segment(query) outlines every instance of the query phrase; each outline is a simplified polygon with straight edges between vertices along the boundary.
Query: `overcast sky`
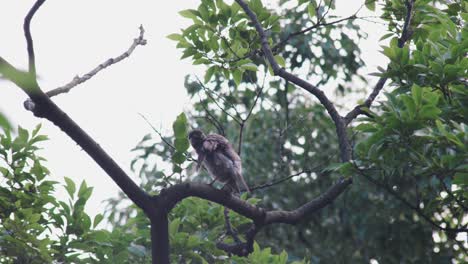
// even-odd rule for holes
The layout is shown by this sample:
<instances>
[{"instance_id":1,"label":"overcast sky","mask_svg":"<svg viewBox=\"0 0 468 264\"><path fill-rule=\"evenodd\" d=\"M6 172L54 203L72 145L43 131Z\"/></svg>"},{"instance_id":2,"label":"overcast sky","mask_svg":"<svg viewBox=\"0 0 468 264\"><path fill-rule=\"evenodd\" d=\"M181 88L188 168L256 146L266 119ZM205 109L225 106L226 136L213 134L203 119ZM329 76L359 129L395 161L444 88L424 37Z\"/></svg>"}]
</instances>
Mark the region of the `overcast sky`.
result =
<instances>
[{"instance_id":1,"label":"overcast sky","mask_svg":"<svg viewBox=\"0 0 468 264\"><path fill-rule=\"evenodd\" d=\"M181 61L179 52L175 47L175 43L164 37L177 31L191 22L179 16L177 12L183 9L194 8L199 4L196 0L172 1L139 0L135 1L96 0L47 0L33 19L32 28L36 54L37 70L41 87L46 91L68 83L76 74L81 76L109 58L118 56L127 49L138 34L138 28L141 23L146 31L147 46L138 46L131 57L101 72L91 80L77 87L68 94L62 94L52 99L102 146L132 177L136 179L129 169L129 164L134 156L130 151L144 135L152 131L139 115L143 114L157 127L162 126L165 133L170 133L172 121L189 103L183 84L185 75L192 74L203 76L203 69L191 65L189 61ZM47 164L54 179L63 182L63 177L67 176L79 183L84 179L94 188L94 193L86 209L93 215L104 210L101 201L117 193L118 188L104 172L69 138L50 122L36 118L21 105L27 97L20 89L5 81L0 81L0 110L15 124L30 129L41 122L43 126L42 133L47 134L51 140L42 144L43 149L41 153L48 160ZM30 0L0 0L0 54L17 68L27 69L27 54L22 29L23 18L34 2ZM379 52L379 37L384 34L382 25L364 22L362 28L370 37L360 43L364 61L368 64L370 73L383 64L384 58ZM348 16L358 9L362 1L350 1L342 0L337 2L339 10L334 14ZM58 197L65 198L64 190L59 188ZM362 15L369 14L364 9Z\"/></svg>"}]
</instances>

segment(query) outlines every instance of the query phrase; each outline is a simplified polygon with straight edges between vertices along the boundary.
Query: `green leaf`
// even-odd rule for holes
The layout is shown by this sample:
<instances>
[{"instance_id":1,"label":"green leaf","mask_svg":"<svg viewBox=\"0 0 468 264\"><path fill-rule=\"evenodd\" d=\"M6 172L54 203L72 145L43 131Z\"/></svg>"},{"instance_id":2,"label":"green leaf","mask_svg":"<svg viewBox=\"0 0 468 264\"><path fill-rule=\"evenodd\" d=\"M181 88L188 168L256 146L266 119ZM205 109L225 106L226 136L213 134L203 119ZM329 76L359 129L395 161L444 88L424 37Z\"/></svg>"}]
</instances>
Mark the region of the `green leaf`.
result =
<instances>
[{"instance_id":1,"label":"green leaf","mask_svg":"<svg viewBox=\"0 0 468 264\"><path fill-rule=\"evenodd\" d=\"M185 114L186 113L182 113L178 115L176 119L173 123L172 127L173 127L174 134L176 138L186 138L188 133L188 131L187 126L188 126L187 122L187 118Z\"/></svg>"},{"instance_id":2,"label":"green leaf","mask_svg":"<svg viewBox=\"0 0 468 264\"><path fill-rule=\"evenodd\" d=\"M80 187L78 193L78 197L83 197L84 194L88 189L86 182L85 183L84 179L80 185Z\"/></svg>"},{"instance_id":3,"label":"green leaf","mask_svg":"<svg viewBox=\"0 0 468 264\"><path fill-rule=\"evenodd\" d=\"M186 159L184 154L180 152L176 151L172 156L172 161L177 164L182 164L185 160Z\"/></svg>"},{"instance_id":4,"label":"green leaf","mask_svg":"<svg viewBox=\"0 0 468 264\"><path fill-rule=\"evenodd\" d=\"M205 84L209 82L214 74L217 67L215 66L213 66L209 68L208 69L205 74L204 81Z\"/></svg>"},{"instance_id":5,"label":"green leaf","mask_svg":"<svg viewBox=\"0 0 468 264\"><path fill-rule=\"evenodd\" d=\"M18 126L18 138L23 142L27 142L29 138L29 132L25 129L21 128L23 127Z\"/></svg>"},{"instance_id":6,"label":"green leaf","mask_svg":"<svg viewBox=\"0 0 468 264\"><path fill-rule=\"evenodd\" d=\"M411 89L412 96L415 103L418 108L421 104L422 98L422 88L419 86L415 84L414 83Z\"/></svg>"},{"instance_id":7,"label":"green leaf","mask_svg":"<svg viewBox=\"0 0 468 264\"><path fill-rule=\"evenodd\" d=\"M11 131L11 127L10 123L6 117L1 113L0 114L0 128L1 128L5 131Z\"/></svg>"},{"instance_id":8,"label":"green leaf","mask_svg":"<svg viewBox=\"0 0 468 264\"><path fill-rule=\"evenodd\" d=\"M167 36L166 37L171 40L177 41L181 41L183 40L183 36L179 34L178 34L175 33L171 34Z\"/></svg>"},{"instance_id":9,"label":"green leaf","mask_svg":"<svg viewBox=\"0 0 468 264\"><path fill-rule=\"evenodd\" d=\"M176 234L179 230L179 225L180 227L181 222L180 218L175 218L177 219L172 220L169 226L169 234L172 235Z\"/></svg>"},{"instance_id":10,"label":"green leaf","mask_svg":"<svg viewBox=\"0 0 468 264\"><path fill-rule=\"evenodd\" d=\"M356 130L369 133L372 132L376 132L378 130L373 124L367 123L362 123L355 127Z\"/></svg>"},{"instance_id":11,"label":"green leaf","mask_svg":"<svg viewBox=\"0 0 468 264\"><path fill-rule=\"evenodd\" d=\"M189 140L185 137L181 138L176 138L174 142L175 142L175 147L178 152L182 152L182 153L188 150L189 146Z\"/></svg>"},{"instance_id":12,"label":"green leaf","mask_svg":"<svg viewBox=\"0 0 468 264\"><path fill-rule=\"evenodd\" d=\"M285 61L285 60L282 56L278 55L277 55L274 57L276 61L280 66L284 68L286 66Z\"/></svg>"},{"instance_id":13,"label":"green leaf","mask_svg":"<svg viewBox=\"0 0 468 264\"><path fill-rule=\"evenodd\" d=\"M91 236L92 239L97 242L103 243L108 241L110 236L108 231L104 230L97 230L99 231L94 231Z\"/></svg>"},{"instance_id":14,"label":"green leaf","mask_svg":"<svg viewBox=\"0 0 468 264\"><path fill-rule=\"evenodd\" d=\"M257 65L256 65L252 63L248 63L241 65L241 68L247 70L253 71L257 71L258 70Z\"/></svg>"},{"instance_id":15,"label":"green leaf","mask_svg":"<svg viewBox=\"0 0 468 264\"><path fill-rule=\"evenodd\" d=\"M468 173L456 173L454 176L454 178L453 183L459 185L467 186L468 184Z\"/></svg>"},{"instance_id":16,"label":"green leaf","mask_svg":"<svg viewBox=\"0 0 468 264\"><path fill-rule=\"evenodd\" d=\"M315 1L311 1L308 6L307 8L308 12L310 18L312 18L316 16L316 9L317 7Z\"/></svg>"},{"instance_id":17,"label":"green leaf","mask_svg":"<svg viewBox=\"0 0 468 264\"><path fill-rule=\"evenodd\" d=\"M237 69L232 72L234 81L238 87L241 84L242 80L243 71L238 69Z\"/></svg>"},{"instance_id":18,"label":"green leaf","mask_svg":"<svg viewBox=\"0 0 468 264\"><path fill-rule=\"evenodd\" d=\"M402 95L401 99L403 100L404 105L405 105L407 110L409 114L409 118L412 119L415 117L416 110L416 106L414 100L413 102L413 98L407 95Z\"/></svg>"},{"instance_id":19,"label":"green leaf","mask_svg":"<svg viewBox=\"0 0 468 264\"><path fill-rule=\"evenodd\" d=\"M97 214L94 219L93 222L93 228L97 228L96 227L103 219L104 218L102 214Z\"/></svg>"},{"instance_id":20,"label":"green leaf","mask_svg":"<svg viewBox=\"0 0 468 264\"><path fill-rule=\"evenodd\" d=\"M393 36L395 34L393 33L388 33L384 35L378 40L381 41Z\"/></svg>"},{"instance_id":21,"label":"green leaf","mask_svg":"<svg viewBox=\"0 0 468 264\"><path fill-rule=\"evenodd\" d=\"M195 10L191 9L186 9L188 10L183 10L179 12L180 15L184 17L192 19L196 19L199 14L199 12Z\"/></svg>"},{"instance_id":22,"label":"green leaf","mask_svg":"<svg viewBox=\"0 0 468 264\"><path fill-rule=\"evenodd\" d=\"M424 105L420 110L420 117L428 119L434 119L438 118L438 117L441 112L441 110L437 107L433 105Z\"/></svg>"},{"instance_id":23,"label":"green leaf","mask_svg":"<svg viewBox=\"0 0 468 264\"><path fill-rule=\"evenodd\" d=\"M74 196L74 194L76 190L76 186L74 182L74 181L67 177L64 177L66 183L65 188L67 191L70 197L73 198Z\"/></svg>"},{"instance_id":24,"label":"green leaf","mask_svg":"<svg viewBox=\"0 0 468 264\"><path fill-rule=\"evenodd\" d=\"M375 11L376 5L376 0L366 0L365 5L370 11Z\"/></svg>"}]
</instances>

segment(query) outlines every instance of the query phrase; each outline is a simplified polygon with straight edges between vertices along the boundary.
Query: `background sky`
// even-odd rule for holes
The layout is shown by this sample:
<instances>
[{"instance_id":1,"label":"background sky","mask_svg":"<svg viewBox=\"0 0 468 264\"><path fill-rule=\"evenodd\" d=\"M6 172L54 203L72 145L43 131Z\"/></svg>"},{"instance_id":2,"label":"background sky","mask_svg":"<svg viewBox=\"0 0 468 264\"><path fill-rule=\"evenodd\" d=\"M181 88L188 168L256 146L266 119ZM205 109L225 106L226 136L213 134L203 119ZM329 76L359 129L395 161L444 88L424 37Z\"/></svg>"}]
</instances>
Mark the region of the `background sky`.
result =
<instances>
[{"instance_id":1,"label":"background sky","mask_svg":"<svg viewBox=\"0 0 468 264\"><path fill-rule=\"evenodd\" d=\"M181 53L175 48L176 43L164 37L188 25L190 21L178 15L178 11L196 7L200 2L195 0L173 1L138 0L134 1L96 0L47 0L31 22L36 54L37 71L40 78L39 83L45 92L70 82L76 74L81 76L109 58L118 56L127 50L139 33L138 27L141 23L146 30L145 37L148 41L147 46L138 46L129 58L102 71L90 80L73 89L70 93L52 97L55 102L105 149L132 178L138 179L128 168L134 155L130 151L144 135L153 131L138 113L145 115L154 126L162 129L163 133L170 135L172 120L190 104L183 85L185 75L194 74L203 77L203 68L192 66L189 60L180 60ZM0 110L15 124L30 129L42 122L42 133L48 135L50 140L42 144L41 155L45 157L53 179L62 182L65 175L78 183L84 180L95 189L86 210L93 216L104 209L103 200L117 194L119 188L90 157L58 128L46 120L39 120L23 108L23 101L28 98L20 89L8 82L0 80ZM27 0L1 0L0 5L0 55L19 69L27 69L27 51L22 29L23 18L35 1ZM368 39L361 41L360 46L369 73L375 71L376 66L386 65L384 56L379 53L379 38L384 34L385 26L360 20L362 30L369 34ZM357 10L363 1L336 0L336 15L349 16ZM67 197L63 188L57 188L59 200ZM359 14L363 16L370 15L365 8ZM353 100L348 102L352 107L357 102ZM375 77L371 77L371 85L376 82Z\"/></svg>"}]
</instances>

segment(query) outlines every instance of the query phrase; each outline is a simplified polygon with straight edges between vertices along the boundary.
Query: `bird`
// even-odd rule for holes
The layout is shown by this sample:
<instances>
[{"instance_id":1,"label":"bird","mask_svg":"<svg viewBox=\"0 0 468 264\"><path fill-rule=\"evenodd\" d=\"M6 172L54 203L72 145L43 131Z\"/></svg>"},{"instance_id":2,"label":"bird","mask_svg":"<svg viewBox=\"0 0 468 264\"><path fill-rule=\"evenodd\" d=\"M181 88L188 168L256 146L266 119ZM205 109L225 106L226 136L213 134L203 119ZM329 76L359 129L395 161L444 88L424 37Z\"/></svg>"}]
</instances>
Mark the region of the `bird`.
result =
<instances>
[{"instance_id":1,"label":"bird","mask_svg":"<svg viewBox=\"0 0 468 264\"><path fill-rule=\"evenodd\" d=\"M241 159L227 139L221 135L217 134L211 134L205 135L200 129L194 129L187 135L192 146L195 150L198 156L198 163L196 168L198 172L202 165L206 168L213 179L210 185L217 181L221 182L233 192L239 193L243 190L247 192L251 192L243 177Z\"/></svg>"}]
</instances>

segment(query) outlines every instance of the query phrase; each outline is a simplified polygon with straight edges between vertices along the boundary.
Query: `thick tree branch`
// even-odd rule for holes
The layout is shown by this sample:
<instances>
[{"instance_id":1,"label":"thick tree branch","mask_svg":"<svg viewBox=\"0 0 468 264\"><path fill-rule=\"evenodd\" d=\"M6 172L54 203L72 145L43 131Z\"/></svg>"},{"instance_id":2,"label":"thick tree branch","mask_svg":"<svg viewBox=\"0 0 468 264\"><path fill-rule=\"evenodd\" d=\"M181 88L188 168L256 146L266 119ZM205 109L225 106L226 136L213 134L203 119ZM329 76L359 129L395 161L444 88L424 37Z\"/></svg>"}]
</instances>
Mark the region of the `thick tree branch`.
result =
<instances>
[{"instance_id":1,"label":"thick tree branch","mask_svg":"<svg viewBox=\"0 0 468 264\"><path fill-rule=\"evenodd\" d=\"M151 197L138 187L133 181L117 164L102 148L65 113L45 94L41 90L36 80L30 73L26 73L17 69L0 56L0 74L5 78L11 81L23 90L29 97L35 106L33 112L37 117L46 118L57 126L71 138L86 152L90 155L93 159L114 181L132 201L146 212L151 210Z\"/></svg>"},{"instance_id":2,"label":"thick tree branch","mask_svg":"<svg viewBox=\"0 0 468 264\"><path fill-rule=\"evenodd\" d=\"M236 0L236 1L248 16L254 25L256 30L260 37L262 49L265 56L272 68L275 75L277 75L290 82L304 89L316 97L325 108L331 117L335 124L340 146L340 154L342 161L347 161L351 159L351 147L346 134L346 126L344 121L337 111L335 107L322 90L310 83L288 72L279 66L275 59L267 39L266 33L254 13L243 0Z\"/></svg>"},{"instance_id":3,"label":"thick tree branch","mask_svg":"<svg viewBox=\"0 0 468 264\"><path fill-rule=\"evenodd\" d=\"M150 196L141 189L135 183L103 149L92 138L52 101L38 87L37 91L31 92L26 92L36 106L33 113L38 117L46 118L57 126L78 144L113 180L132 201L146 212L151 205L150 200Z\"/></svg>"},{"instance_id":4,"label":"thick tree branch","mask_svg":"<svg viewBox=\"0 0 468 264\"><path fill-rule=\"evenodd\" d=\"M383 88L388 78L386 77L381 77L363 104L357 106L346 115L344 119L346 124L347 125L359 115L364 113L363 108L370 108L373 102ZM411 37L413 32L411 28L411 21L413 17L413 9L415 0L406 0L405 3L407 10L404 23L402 32L400 37L398 40L398 47L403 48L405 44Z\"/></svg>"},{"instance_id":5,"label":"thick tree branch","mask_svg":"<svg viewBox=\"0 0 468 264\"><path fill-rule=\"evenodd\" d=\"M327 205L332 203L346 188L346 187L352 183L352 178L345 178L347 179L342 179L337 183L331 187L321 195L313 200L292 211L284 211L280 210L276 211L270 211L266 213L265 223L269 224L273 223L277 223L296 224L306 216L310 215L315 212L323 208Z\"/></svg>"},{"instance_id":6,"label":"thick tree branch","mask_svg":"<svg viewBox=\"0 0 468 264\"><path fill-rule=\"evenodd\" d=\"M31 33L30 24L31 26L31 21L35 14L45 1L46 0L37 0L33 6L29 11L24 20L23 28L25 37L27 43L28 61L29 68L29 72L35 80L36 76L36 70L35 57L33 41Z\"/></svg>"},{"instance_id":7,"label":"thick tree branch","mask_svg":"<svg viewBox=\"0 0 468 264\"><path fill-rule=\"evenodd\" d=\"M346 187L352 183L352 179L349 178L341 180L334 185L317 198L309 202L294 210L290 211L276 210L268 211L260 207L254 206L224 190L218 190L207 184L191 182L174 185L162 191L160 197L154 198L166 201L165 206L167 211L171 210L177 203L186 198L191 197L197 197L217 203L226 207L252 220L256 223L264 224L281 223L295 224L306 216L314 213L333 202Z\"/></svg>"},{"instance_id":8,"label":"thick tree branch","mask_svg":"<svg viewBox=\"0 0 468 264\"><path fill-rule=\"evenodd\" d=\"M177 203L188 197L197 197L220 204L246 217L251 219L254 223L251 227L245 234L246 242L242 242L238 241L233 244L217 243L217 247L227 252L241 256L245 256L253 250L252 248L255 235L263 226L276 223L296 224L310 215L318 211L334 201L352 182L351 178L341 180L317 198L291 211L277 210L269 211L263 208L254 206L239 198L225 191L216 189L206 184L191 182L175 185L163 190L159 196L154 197L157 205L164 207L159 209L166 212L171 210Z\"/></svg>"}]
</instances>

